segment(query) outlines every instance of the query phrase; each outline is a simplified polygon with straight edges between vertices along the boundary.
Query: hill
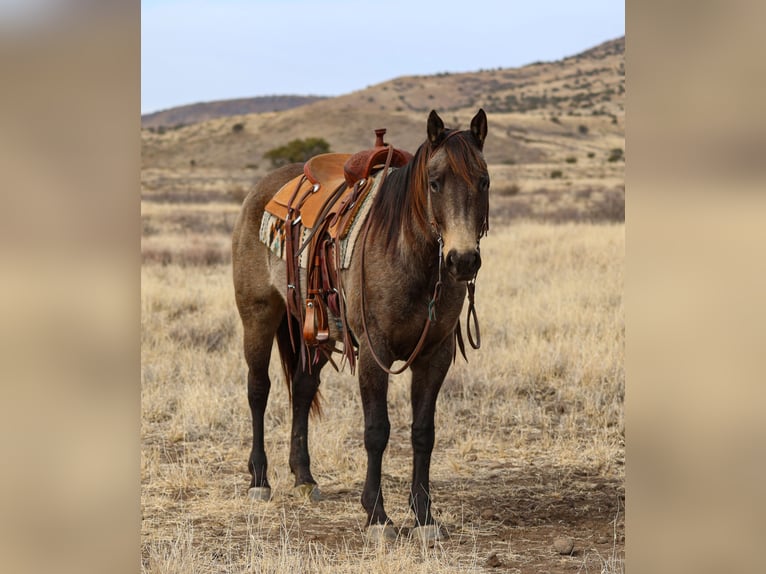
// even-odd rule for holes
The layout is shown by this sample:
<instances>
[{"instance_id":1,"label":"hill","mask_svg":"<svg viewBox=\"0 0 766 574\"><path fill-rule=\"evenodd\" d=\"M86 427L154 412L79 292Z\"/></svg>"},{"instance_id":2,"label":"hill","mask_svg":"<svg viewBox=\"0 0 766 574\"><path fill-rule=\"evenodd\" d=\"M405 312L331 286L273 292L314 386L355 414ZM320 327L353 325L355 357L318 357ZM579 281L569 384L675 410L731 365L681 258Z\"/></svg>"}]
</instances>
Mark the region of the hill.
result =
<instances>
[{"instance_id":1,"label":"hill","mask_svg":"<svg viewBox=\"0 0 766 574\"><path fill-rule=\"evenodd\" d=\"M230 116L286 110L324 99L324 96L273 95L249 98L232 99L198 103L181 106L142 115L141 119L142 127L166 128L193 124L212 119Z\"/></svg>"},{"instance_id":2,"label":"hill","mask_svg":"<svg viewBox=\"0 0 766 574\"><path fill-rule=\"evenodd\" d=\"M472 72L400 77L338 97L328 98L280 111L270 111L215 118L190 125L163 130L142 129L142 198L151 201L205 201L242 196L252 183L272 168L264 153L295 138L320 137L329 142L332 151L353 152L372 146L375 128L387 127L386 141L413 152L424 139L427 113L436 108L448 126L465 128L479 106L488 112L489 132L485 153L496 195L513 196L519 191L535 193L545 190L544 198L524 193L514 200L514 213L532 214L545 209L555 195L557 205L571 196L588 198L604 189L624 197L625 37L603 43L576 55L553 62L538 62L518 68L502 68Z\"/></svg>"}]
</instances>

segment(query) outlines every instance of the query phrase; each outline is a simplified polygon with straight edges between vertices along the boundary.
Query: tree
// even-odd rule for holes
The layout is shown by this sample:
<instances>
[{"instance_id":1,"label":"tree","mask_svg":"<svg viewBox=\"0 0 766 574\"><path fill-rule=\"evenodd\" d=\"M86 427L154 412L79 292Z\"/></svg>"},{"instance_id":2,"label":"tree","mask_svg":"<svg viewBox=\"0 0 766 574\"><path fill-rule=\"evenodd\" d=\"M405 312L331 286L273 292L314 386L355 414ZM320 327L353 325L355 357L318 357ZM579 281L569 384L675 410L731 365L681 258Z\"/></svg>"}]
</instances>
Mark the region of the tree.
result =
<instances>
[{"instance_id":1,"label":"tree","mask_svg":"<svg viewBox=\"0 0 766 574\"><path fill-rule=\"evenodd\" d=\"M271 149L264 154L265 158L269 159L274 167L278 167L295 162L304 162L315 155L330 152L330 146L328 142L322 138L311 137L304 139L295 139L282 146Z\"/></svg>"}]
</instances>

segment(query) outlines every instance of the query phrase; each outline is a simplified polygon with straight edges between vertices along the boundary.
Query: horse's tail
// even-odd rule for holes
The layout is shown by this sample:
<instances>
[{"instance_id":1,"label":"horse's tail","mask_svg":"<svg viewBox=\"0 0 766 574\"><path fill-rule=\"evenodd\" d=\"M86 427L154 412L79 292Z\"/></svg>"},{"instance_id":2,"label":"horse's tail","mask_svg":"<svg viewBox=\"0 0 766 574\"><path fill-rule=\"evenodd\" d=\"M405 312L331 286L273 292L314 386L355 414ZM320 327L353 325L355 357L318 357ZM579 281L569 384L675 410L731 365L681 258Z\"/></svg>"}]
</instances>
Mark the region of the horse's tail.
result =
<instances>
[{"instance_id":1,"label":"horse's tail","mask_svg":"<svg viewBox=\"0 0 766 574\"><path fill-rule=\"evenodd\" d=\"M300 324L287 312L285 312L276 334L277 344L282 368L290 399L292 403L292 388L294 375L300 364L301 358L300 349L303 344ZM321 416L321 394L318 388L312 400L310 411L312 416ZM290 327L289 321L293 321L292 328L292 335Z\"/></svg>"}]
</instances>

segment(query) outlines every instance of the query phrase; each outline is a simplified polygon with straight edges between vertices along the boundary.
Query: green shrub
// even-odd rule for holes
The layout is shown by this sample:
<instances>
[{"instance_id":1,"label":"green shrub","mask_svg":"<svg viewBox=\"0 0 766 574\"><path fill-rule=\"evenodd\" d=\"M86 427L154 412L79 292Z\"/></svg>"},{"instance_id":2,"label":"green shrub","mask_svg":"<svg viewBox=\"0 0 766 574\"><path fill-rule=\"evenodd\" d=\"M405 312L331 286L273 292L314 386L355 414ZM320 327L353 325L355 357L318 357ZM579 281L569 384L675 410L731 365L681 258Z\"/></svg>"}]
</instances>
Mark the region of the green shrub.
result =
<instances>
[{"instance_id":1,"label":"green shrub","mask_svg":"<svg viewBox=\"0 0 766 574\"><path fill-rule=\"evenodd\" d=\"M550 178L552 179L563 178L563 174L562 170L552 170L550 174Z\"/></svg>"},{"instance_id":2,"label":"green shrub","mask_svg":"<svg viewBox=\"0 0 766 574\"><path fill-rule=\"evenodd\" d=\"M577 158L573 156L567 156L569 157L565 158L566 163L568 163L573 164L577 162Z\"/></svg>"},{"instance_id":3,"label":"green shrub","mask_svg":"<svg viewBox=\"0 0 766 574\"><path fill-rule=\"evenodd\" d=\"M282 146L267 151L264 155L265 159L269 159L274 167L279 167L288 163L303 162L316 155L329 152L331 147L328 142L322 138L311 137L304 139L295 139Z\"/></svg>"}]
</instances>

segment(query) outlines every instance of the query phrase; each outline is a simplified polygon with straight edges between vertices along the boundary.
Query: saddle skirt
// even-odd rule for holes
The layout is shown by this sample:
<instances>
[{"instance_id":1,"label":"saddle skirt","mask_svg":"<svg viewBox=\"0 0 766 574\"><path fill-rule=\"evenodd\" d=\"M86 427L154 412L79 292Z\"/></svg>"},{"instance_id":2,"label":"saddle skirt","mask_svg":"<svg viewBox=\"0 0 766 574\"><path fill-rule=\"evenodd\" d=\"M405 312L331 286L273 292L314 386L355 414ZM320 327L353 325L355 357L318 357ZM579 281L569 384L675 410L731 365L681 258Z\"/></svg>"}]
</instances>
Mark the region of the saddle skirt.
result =
<instances>
[{"instance_id":1,"label":"saddle skirt","mask_svg":"<svg viewBox=\"0 0 766 574\"><path fill-rule=\"evenodd\" d=\"M304 175L294 178L281 187L267 205L266 210L283 220L287 220L288 210L292 200L293 208L307 192L311 191L302 202L299 207L301 222L304 226L313 229L325 204L336 190L344 183L343 167L351 154L328 153L319 155L312 158L304 164Z\"/></svg>"},{"instance_id":2,"label":"saddle skirt","mask_svg":"<svg viewBox=\"0 0 766 574\"><path fill-rule=\"evenodd\" d=\"M298 188L297 198L307 192L311 193L294 219L299 217L302 227L299 248L309 241L318 222L319 215L326 209L331 216L339 211L349 199L353 191L353 187L348 187L343 181L343 176L335 189L326 184L322 195L322 186L315 192L311 192L314 186L309 179L298 176L285 184L267 205L262 218L259 235L261 242L268 246L271 251L282 259L287 259L286 244L286 221L288 209L287 204L292 194ZM347 269L350 265L354 247L378 189L382 172L378 172L367 179L365 186L355 204L349 208L354 211L347 219L346 225L340 229L341 220L337 219L330 227L329 233L337 242L340 249L341 269ZM305 269L309 268L309 249L303 249L300 254L299 266ZM332 206L325 205L328 199L332 199L332 193L339 190L340 185L345 185Z\"/></svg>"}]
</instances>

